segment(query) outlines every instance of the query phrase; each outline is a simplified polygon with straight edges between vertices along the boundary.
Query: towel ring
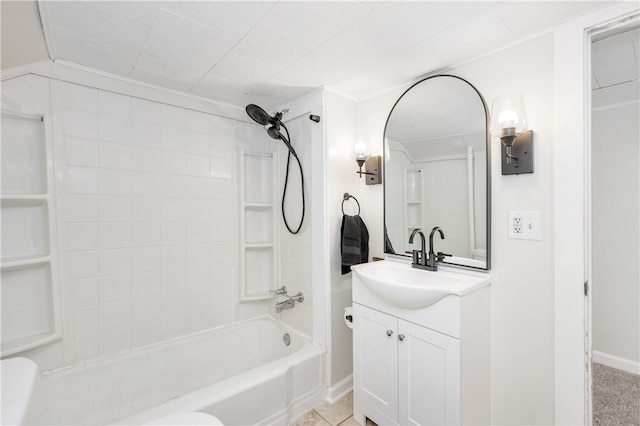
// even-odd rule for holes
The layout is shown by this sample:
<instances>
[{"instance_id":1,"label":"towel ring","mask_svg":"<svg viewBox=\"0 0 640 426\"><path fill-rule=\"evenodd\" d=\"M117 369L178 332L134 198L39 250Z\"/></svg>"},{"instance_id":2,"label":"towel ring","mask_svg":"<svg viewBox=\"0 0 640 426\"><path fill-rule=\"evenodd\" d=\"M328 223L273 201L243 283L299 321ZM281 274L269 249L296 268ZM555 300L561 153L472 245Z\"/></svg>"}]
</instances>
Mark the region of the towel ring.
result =
<instances>
[{"instance_id":1,"label":"towel ring","mask_svg":"<svg viewBox=\"0 0 640 426\"><path fill-rule=\"evenodd\" d=\"M361 214L360 213L360 205L357 199L353 196L348 193L344 193L343 197L342 206L342 213L345 214L344 209L344 202L350 199L351 197L355 201L358 207L358 211L357 215Z\"/></svg>"}]
</instances>

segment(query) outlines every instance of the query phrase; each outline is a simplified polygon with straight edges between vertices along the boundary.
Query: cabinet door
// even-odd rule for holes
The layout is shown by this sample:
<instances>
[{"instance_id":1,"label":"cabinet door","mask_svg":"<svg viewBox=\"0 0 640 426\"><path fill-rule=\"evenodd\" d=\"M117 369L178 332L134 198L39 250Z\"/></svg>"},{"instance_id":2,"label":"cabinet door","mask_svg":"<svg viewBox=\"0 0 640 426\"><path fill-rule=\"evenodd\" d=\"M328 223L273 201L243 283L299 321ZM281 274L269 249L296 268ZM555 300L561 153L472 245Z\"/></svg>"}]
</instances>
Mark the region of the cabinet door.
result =
<instances>
[{"instance_id":1,"label":"cabinet door","mask_svg":"<svg viewBox=\"0 0 640 426\"><path fill-rule=\"evenodd\" d=\"M354 328L354 390L360 399L390 419L397 419L398 409L397 360L397 318L357 304L353 304Z\"/></svg>"},{"instance_id":2,"label":"cabinet door","mask_svg":"<svg viewBox=\"0 0 640 426\"><path fill-rule=\"evenodd\" d=\"M459 340L409 322L399 320L398 330L399 386L399 423L403 425L451 425L460 423L459 409L460 379L460 345Z\"/></svg>"}]
</instances>

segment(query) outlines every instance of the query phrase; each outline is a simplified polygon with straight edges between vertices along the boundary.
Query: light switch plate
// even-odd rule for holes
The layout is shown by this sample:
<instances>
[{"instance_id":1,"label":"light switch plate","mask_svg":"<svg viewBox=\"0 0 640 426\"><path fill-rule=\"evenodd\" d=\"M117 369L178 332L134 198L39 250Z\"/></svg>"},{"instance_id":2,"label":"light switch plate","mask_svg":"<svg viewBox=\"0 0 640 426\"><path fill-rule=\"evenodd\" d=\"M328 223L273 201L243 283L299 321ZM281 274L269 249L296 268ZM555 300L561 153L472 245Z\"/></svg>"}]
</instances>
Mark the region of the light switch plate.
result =
<instances>
[{"instance_id":1,"label":"light switch plate","mask_svg":"<svg viewBox=\"0 0 640 426\"><path fill-rule=\"evenodd\" d=\"M508 231L510 239L541 240L541 211L509 211Z\"/></svg>"}]
</instances>

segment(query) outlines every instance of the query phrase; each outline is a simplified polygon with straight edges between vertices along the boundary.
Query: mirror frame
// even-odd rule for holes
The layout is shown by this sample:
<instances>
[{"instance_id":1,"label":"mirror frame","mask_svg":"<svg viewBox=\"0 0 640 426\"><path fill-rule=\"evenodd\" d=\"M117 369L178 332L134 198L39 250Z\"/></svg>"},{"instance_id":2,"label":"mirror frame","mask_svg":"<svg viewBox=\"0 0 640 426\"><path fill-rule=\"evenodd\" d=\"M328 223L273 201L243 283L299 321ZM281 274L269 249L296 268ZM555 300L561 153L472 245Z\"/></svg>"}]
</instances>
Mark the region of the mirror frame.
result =
<instances>
[{"instance_id":1,"label":"mirror frame","mask_svg":"<svg viewBox=\"0 0 640 426\"><path fill-rule=\"evenodd\" d=\"M434 78L443 77L455 78L469 85L478 96L482 103L485 115L486 162L486 264L484 268L465 263L461 261L468 258L452 257L459 262L439 262L439 265L451 266L471 269L476 270L484 270L489 271L491 268L491 198L491 139L489 131L490 121L490 117L488 108L484 98L477 88L468 81L463 78L449 74L436 74L424 78L416 82L406 89L394 103L387 117L383 133L383 188L383 236L385 235L385 231L387 219L386 198L386 141L387 127L392 114L398 104L408 92L417 86L426 81ZM411 257L407 254L388 253L384 251L387 256L397 256L402 258ZM385 249L383 240L383 250L387 250Z\"/></svg>"}]
</instances>

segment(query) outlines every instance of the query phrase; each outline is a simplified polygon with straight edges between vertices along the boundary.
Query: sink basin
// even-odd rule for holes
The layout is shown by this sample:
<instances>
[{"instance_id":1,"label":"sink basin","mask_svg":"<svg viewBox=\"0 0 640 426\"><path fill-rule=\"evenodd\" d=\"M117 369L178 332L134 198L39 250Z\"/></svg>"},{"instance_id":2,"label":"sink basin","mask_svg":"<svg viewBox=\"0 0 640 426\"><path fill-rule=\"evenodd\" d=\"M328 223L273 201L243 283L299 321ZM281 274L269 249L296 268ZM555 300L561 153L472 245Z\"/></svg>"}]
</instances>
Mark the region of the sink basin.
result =
<instances>
[{"instance_id":1,"label":"sink basin","mask_svg":"<svg viewBox=\"0 0 640 426\"><path fill-rule=\"evenodd\" d=\"M411 309L417 309L427 307L450 295L463 296L489 284L489 277L440 270L436 271L430 271L412 268L409 264L391 261L379 261L352 266L352 271L370 290L378 295L386 302L400 308Z\"/></svg>"}]
</instances>

